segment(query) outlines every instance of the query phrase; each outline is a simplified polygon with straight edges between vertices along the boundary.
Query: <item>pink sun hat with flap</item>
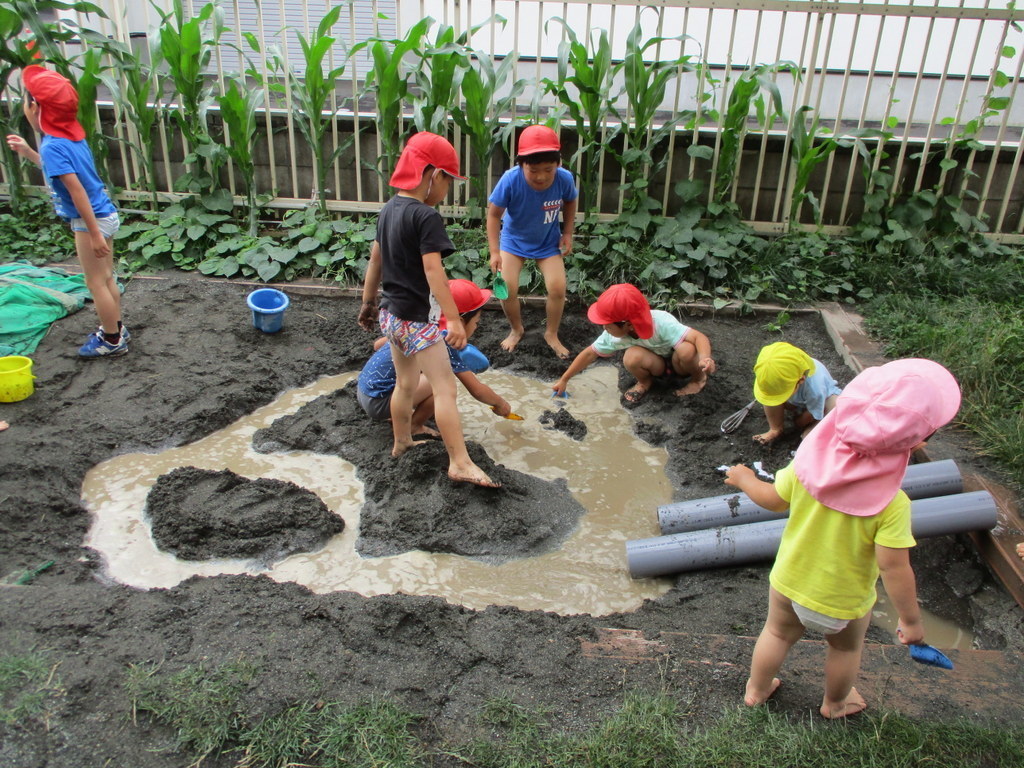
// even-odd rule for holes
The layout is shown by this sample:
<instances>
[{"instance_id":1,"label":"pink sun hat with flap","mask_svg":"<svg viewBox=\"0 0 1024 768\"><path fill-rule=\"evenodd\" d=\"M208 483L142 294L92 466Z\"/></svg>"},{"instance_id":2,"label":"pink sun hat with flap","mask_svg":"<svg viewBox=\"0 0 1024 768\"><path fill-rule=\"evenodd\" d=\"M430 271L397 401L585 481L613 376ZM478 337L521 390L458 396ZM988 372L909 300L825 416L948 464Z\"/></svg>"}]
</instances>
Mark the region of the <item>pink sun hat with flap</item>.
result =
<instances>
[{"instance_id":1,"label":"pink sun hat with flap","mask_svg":"<svg viewBox=\"0 0 1024 768\"><path fill-rule=\"evenodd\" d=\"M827 507L855 516L872 516L881 512L895 497L903 480L912 449L953 418L959 409L961 398L960 388L952 374L942 365L927 359L909 358L866 369L856 376L837 398L836 406L807 436L796 451L794 469L797 477L813 498Z\"/></svg>"}]
</instances>

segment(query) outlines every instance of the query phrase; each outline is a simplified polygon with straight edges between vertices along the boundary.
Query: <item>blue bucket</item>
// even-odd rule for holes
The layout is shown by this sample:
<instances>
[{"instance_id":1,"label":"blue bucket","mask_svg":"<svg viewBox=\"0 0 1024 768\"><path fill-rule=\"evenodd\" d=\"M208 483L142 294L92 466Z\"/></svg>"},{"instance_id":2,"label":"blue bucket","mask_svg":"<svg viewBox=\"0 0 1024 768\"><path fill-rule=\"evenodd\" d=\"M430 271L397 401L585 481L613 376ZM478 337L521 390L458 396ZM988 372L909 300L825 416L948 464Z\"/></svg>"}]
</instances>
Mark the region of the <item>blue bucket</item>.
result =
<instances>
[{"instance_id":1,"label":"blue bucket","mask_svg":"<svg viewBox=\"0 0 1024 768\"><path fill-rule=\"evenodd\" d=\"M254 291L247 296L247 304L252 312L253 325L257 329L266 333L276 333L282 330L283 325L284 313L290 302L288 296L279 290L268 288L262 288Z\"/></svg>"}]
</instances>

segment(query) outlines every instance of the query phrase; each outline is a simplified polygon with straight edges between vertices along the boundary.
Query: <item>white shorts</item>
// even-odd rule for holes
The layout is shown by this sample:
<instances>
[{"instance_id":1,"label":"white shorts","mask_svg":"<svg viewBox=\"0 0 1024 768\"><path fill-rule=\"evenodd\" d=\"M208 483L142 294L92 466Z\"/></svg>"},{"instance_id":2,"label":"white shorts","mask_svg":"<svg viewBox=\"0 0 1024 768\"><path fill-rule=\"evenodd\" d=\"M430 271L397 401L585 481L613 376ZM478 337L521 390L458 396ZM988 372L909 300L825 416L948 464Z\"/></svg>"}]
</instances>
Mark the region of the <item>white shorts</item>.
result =
<instances>
[{"instance_id":1,"label":"white shorts","mask_svg":"<svg viewBox=\"0 0 1024 768\"><path fill-rule=\"evenodd\" d=\"M795 601L790 601L794 611L805 628L815 630L827 635L840 632L849 624L849 620L835 618L803 606Z\"/></svg>"},{"instance_id":2,"label":"white shorts","mask_svg":"<svg viewBox=\"0 0 1024 768\"><path fill-rule=\"evenodd\" d=\"M113 237L120 227L119 215L116 212L103 217L97 217L97 222L100 230L104 237L109 239ZM88 229L83 218L75 218L70 220L70 227L73 232L87 232Z\"/></svg>"}]
</instances>

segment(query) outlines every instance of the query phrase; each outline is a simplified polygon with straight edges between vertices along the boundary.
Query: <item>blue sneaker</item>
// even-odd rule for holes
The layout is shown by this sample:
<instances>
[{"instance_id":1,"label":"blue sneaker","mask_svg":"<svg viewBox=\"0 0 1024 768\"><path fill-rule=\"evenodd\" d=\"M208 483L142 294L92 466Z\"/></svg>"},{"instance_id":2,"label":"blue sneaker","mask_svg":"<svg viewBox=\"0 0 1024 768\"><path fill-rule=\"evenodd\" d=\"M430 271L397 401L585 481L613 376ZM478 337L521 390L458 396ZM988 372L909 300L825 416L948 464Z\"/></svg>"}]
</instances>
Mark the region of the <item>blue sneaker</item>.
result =
<instances>
[{"instance_id":1,"label":"blue sneaker","mask_svg":"<svg viewBox=\"0 0 1024 768\"><path fill-rule=\"evenodd\" d=\"M131 339L131 334L127 327L122 324L121 331L121 337L125 342L129 342ZM98 326L97 331L102 334L102 326Z\"/></svg>"},{"instance_id":2,"label":"blue sneaker","mask_svg":"<svg viewBox=\"0 0 1024 768\"><path fill-rule=\"evenodd\" d=\"M128 353L128 347L127 340L123 334L117 344L111 344L104 339L102 332L97 332L90 335L87 340L78 351L79 356L85 358L94 358L115 356L119 356Z\"/></svg>"}]
</instances>

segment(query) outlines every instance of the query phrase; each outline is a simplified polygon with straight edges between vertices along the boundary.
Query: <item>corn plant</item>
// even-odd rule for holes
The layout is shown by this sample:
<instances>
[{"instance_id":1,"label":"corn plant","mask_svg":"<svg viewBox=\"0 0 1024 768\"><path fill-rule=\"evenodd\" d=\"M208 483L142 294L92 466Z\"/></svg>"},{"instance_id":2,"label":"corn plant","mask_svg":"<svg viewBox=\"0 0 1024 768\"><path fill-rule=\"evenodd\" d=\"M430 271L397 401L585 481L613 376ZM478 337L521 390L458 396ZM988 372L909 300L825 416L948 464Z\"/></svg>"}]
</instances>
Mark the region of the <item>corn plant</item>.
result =
<instances>
[{"instance_id":1,"label":"corn plant","mask_svg":"<svg viewBox=\"0 0 1024 768\"><path fill-rule=\"evenodd\" d=\"M466 70L462 83L462 104L452 107L452 117L469 138L473 161L470 208L476 208L476 215L482 216L489 191L492 158L497 148L507 143L516 123L515 119L504 121L500 117L511 113L513 102L524 92L526 81L520 78L506 90L506 85L515 66L516 57L514 53L503 58L496 68L493 58L484 52L475 51L474 56L475 62Z\"/></svg>"},{"instance_id":2,"label":"corn plant","mask_svg":"<svg viewBox=\"0 0 1024 768\"><path fill-rule=\"evenodd\" d=\"M691 37L687 35L669 38L661 37L642 40L643 30L639 20L627 37L626 54L622 62L615 67L615 73L622 72L628 106L628 114L623 115L614 103L609 105L611 111L621 122L625 139L623 151L619 152L611 144L609 147L625 171L627 179L625 187L628 192L626 206L627 210L639 210L650 200L647 189L650 177L663 169L667 161L667 154L656 152L659 145L673 133L676 124L688 114L684 112L663 122L658 128L654 127L656 115L664 100L666 89L670 81L684 71L693 71L690 54L682 54L674 59L647 62L644 55L651 47L670 41L683 42Z\"/></svg>"},{"instance_id":3,"label":"corn plant","mask_svg":"<svg viewBox=\"0 0 1024 768\"><path fill-rule=\"evenodd\" d=\"M101 74L101 80L110 92L114 101L124 112L137 137L137 142L130 138L125 140L128 146L138 159L143 170L143 183L150 195L153 210L158 206L155 134L162 112L162 79L158 70L148 66L128 52L117 57L118 77L108 73Z\"/></svg>"},{"instance_id":4,"label":"corn plant","mask_svg":"<svg viewBox=\"0 0 1024 768\"><path fill-rule=\"evenodd\" d=\"M335 112L328 113L328 103L335 90L335 81L345 73L346 63L324 72L324 60L336 40L330 33L344 6L338 4L318 22L316 33L308 41L302 33L297 33L304 57L304 67L301 78L293 71L287 72L293 103L301 118L297 123L313 154L314 186L312 197L316 200L321 213L326 215L326 180L329 168L340 154L346 150L355 139L354 135L328 153L324 146L324 137L335 117Z\"/></svg>"},{"instance_id":5,"label":"corn plant","mask_svg":"<svg viewBox=\"0 0 1024 768\"><path fill-rule=\"evenodd\" d=\"M230 142L226 147L227 152L245 182L248 214L248 235L256 236L258 223L257 212L254 149L257 130L258 111L263 104L263 90L256 88L239 88L236 80L231 80L226 90L217 99L220 106L222 118L229 131Z\"/></svg>"},{"instance_id":6,"label":"corn plant","mask_svg":"<svg viewBox=\"0 0 1024 768\"><path fill-rule=\"evenodd\" d=\"M184 163L191 170L175 181L175 189L193 192L212 191L218 187L218 173L226 158L225 149L210 136L207 124L207 111L214 101L213 84L204 77L224 28L223 10L215 3L206 4L198 14L186 20L181 0L173 0L172 11L165 13L157 8L162 17L160 23L150 34L150 49L154 54L154 65L165 65L172 90L170 97L178 99L170 112L184 139Z\"/></svg>"},{"instance_id":7,"label":"corn plant","mask_svg":"<svg viewBox=\"0 0 1024 768\"><path fill-rule=\"evenodd\" d=\"M91 46L87 46L76 62L80 68L75 86L78 93L80 104L78 118L85 132L87 141L99 168L106 168L109 151L109 145L102 133L99 116L95 106L98 87L102 80L103 74L109 67L104 64L104 50Z\"/></svg>"},{"instance_id":8,"label":"corn plant","mask_svg":"<svg viewBox=\"0 0 1024 768\"><path fill-rule=\"evenodd\" d=\"M599 164L601 147L609 145L620 129L616 126L604 126L604 119L622 91L614 85L615 66L613 62L611 44L607 31L600 29L593 30L590 42L592 49L578 39L572 27L561 17L555 17L550 20L562 25L567 37L558 46L557 79L544 78L543 82L545 90L557 99L574 121L579 144L570 162L580 168L581 182L581 210L595 210L600 196Z\"/></svg>"},{"instance_id":9,"label":"corn plant","mask_svg":"<svg viewBox=\"0 0 1024 768\"><path fill-rule=\"evenodd\" d=\"M83 13L94 13L106 19L106 14L92 2L48 0L0 0L0 91L7 93L7 110L0 109L0 135L11 133L23 133L28 126L22 117L21 98L13 98L8 86L12 73L30 64L47 62L66 75L70 75L68 62L58 43L84 34L67 20L59 26L43 21L39 11L77 11ZM0 157L8 184L11 208L16 213L25 200L24 179L22 173L23 164L20 158L10 150L5 141L0 141Z\"/></svg>"},{"instance_id":10,"label":"corn plant","mask_svg":"<svg viewBox=\"0 0 1024 768\"><path fill-rule=\"evenodd\" d=\"M760 64L747 69L734 81L721 123L720 142L711 205L721 207L728 203L745 137L748 130L750 114L753 107L759 127L766 130L777 118L786 120L780 91L772 75L782 70L790 71L795 81L799 79L799 68L792 62L781 61L770 64ZM765 94L771 99L766 101Z\"/></svg>"},{"instance_id":11,"label":"corn plant","mask_svg":"<svg viewBox=\"0 0 1024 768\"><path fill-rule=\"evenodd\" d=\"M454 27L443 23L438 29L432 44L425 47L420 54L421 60L414 69L414 81L416 85L416 94L412 100L413 121L418 131L427 131L443 135L447 133L449 112L458 102L462 82L469 65L466 44L470 35L483 25L478 26L456 38Z\"/></svg>"},{"instance_id":12,"label":"corn plant","mask_svg":"<svg viewBox=\"0 0 1024 768\"><path fill-rule=\"evenodd\" d=\"M384 150L373 167L385 184L388 180L393 165L397 160L403 137L402 114L404 103L408 97L411 65L404 61L406 56L417 51L434 19L427 17L419 21L408 30L405 38L389 40L374 37L354 45L349 55L353 55L364 48L368 48L372 57L373 65L367 74L365 92L374 94L377 114L377 132Z\"/></svg>"}]
</instances>

